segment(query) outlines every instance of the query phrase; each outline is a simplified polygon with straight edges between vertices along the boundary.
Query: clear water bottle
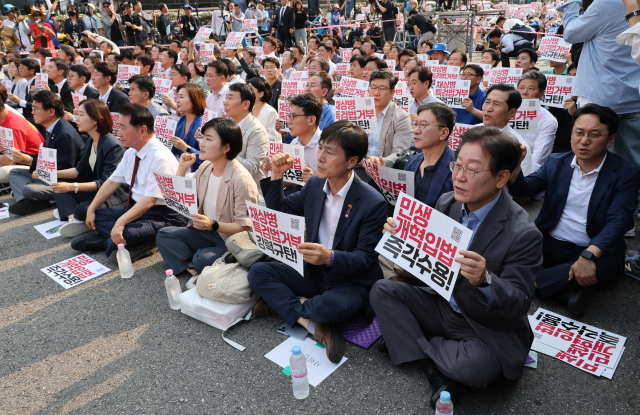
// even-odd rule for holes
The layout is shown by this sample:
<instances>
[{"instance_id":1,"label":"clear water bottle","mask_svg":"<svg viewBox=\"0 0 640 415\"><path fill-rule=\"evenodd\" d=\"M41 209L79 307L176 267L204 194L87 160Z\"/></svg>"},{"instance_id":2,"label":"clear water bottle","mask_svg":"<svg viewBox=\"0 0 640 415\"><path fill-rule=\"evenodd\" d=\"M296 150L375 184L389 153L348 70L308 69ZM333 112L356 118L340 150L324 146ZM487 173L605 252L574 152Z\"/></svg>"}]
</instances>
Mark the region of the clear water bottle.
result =
<instances>
[{"instance_id":1,"label":"clear water bottle","mask_svg":"<svg viewBox=\"0 0 640 415\"><path fill-rule=\"evenodd\" d=\"M116 256L119 268L120 273L122 278L130 278L133 276L134 272L130 255L128 251L125 248L124 244L118 244L118 250Z\"/></svg>"},{"instance_id":2,"label":"clear water bottle","mask_svg":"<svg viewBox=\"0 0 640 415\"><path fill-rule=\"evenodd\" d=\"M454 406L451 400L450 393L446 391L442 391L436 404L436 408L435 415L452 415Z\"/></svg>"},{"instance_id":3,"label":"clear water bottle","mask_svg":"<svg viewBox=\"0 0 640 415\"><path fill-rule=\"evenodd\" d=\"M179 310L181 307L179 296L182 292L178 279L173 275L173 271L170 269L165 271L166 277L165 281L165 285L169 301L170 308L174 310Z\"/></svg>"},{"instance_id":4,"label":"clear water bottle","mask_svg":"<svg viewBox=\"0 0 640 415\"><path fill-rule=\"evenodd\" d=\"M298 346L294 346L292 350L292 355L290 359L290 364L293 394L296 399L303 399L307 397L309 393L309 386L307 374L306 360L306 356L301 353L301 348Z\"/></svg>"}]
</instances>

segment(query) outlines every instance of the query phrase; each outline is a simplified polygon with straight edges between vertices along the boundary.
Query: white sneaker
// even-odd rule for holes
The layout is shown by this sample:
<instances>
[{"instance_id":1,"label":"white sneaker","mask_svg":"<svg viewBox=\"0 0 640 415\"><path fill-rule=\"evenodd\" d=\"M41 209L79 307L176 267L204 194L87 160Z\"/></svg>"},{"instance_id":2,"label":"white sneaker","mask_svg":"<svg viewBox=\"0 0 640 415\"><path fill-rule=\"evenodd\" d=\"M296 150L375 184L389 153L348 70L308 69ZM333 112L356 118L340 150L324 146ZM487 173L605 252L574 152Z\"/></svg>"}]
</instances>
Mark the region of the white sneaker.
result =
<instances>
[{"instance_id":1,"label":"white sneaker","mask_svg":"<svg viewBox=\"0 0 640 415\"><path fill-rule=\"evenodd\" d=\"M60 219L59 214L58 208L57 210L56 208L53 212L53 217L58 220Z\"/></svg>"},{"instance_id":2,"label":"white sneaker","mask_svg":"<svg viewBox=\"0 0 640 415\"><path fill-rule=\"evenodd\" d=\"M635 238L635 225L634 228L631 229L625 233L624 237L627 238Z\"/></svg>"},{"instance_id":3,"label":"white sneaker","mask_svg":"<svg viewBox=\"0 0 640 415\"><path fill-rule=\"evenodd\" d=\"M85 222L81 221L75 221L64 224L59 230L59 234L64 237L72 238L78 236L91 230L86 224Z\"/></svg>"},{"instance_id":4,"label":"white sneaker","mask_svg":"<svg viewBox=\"0 0 640 415\"><path fill-rule=\"evenodd\" d=\"M199 275L200 274L193 276L187 281L186 286L187 290L191 289L196 287L196 281Z\"/></svg>"}]
</instances>

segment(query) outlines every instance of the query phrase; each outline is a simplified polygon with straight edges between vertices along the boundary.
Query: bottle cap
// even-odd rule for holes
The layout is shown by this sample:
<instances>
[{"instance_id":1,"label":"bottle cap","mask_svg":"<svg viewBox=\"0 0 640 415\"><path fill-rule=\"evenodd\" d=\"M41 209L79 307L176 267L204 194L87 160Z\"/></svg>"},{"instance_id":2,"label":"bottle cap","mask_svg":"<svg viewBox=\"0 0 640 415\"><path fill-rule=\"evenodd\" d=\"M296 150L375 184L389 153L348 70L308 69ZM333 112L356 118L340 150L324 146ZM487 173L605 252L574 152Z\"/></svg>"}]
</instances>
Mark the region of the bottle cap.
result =
<instances>
[{"instance_id":1,"label":"bottle cap","mask_svg":"<svg viewBox=\"0 0 640 415\"><path fill-rule=\"evenodd\" d=\"M446 391L442 391L440 397L443 401L449 401L450 399L450 393Z\"/></svg>"},{"instance_id":2,"label":"bottle cap","mask_svg":"<svg viewBox=\"0 0 640 415\"><path fill-rule=\"evenodd\" d=\"M166 276L170 276L173 275L173 270L171 269L167 269L165 272Z\"/></svg>"},{"instance_id":3,"label":"bottle cap","mask_svg":"<svg viewBox=\"0 0 640 415\"><path fill-rule=\"evenodd\" d=\"M124 249L125 245L123 244L118 244L118 249Z\"/></svg>"},{"instance_id":4,"label":"bottle cap","mask_svg":"<svg viewBox=\"0 0 640 415\"><path fill-rule=\"evenodd\" d=\"M300 346L294 346L292 349L292 353L295 355L297 355L301 354L301 350Z\"/></svg>"}]
</instances>

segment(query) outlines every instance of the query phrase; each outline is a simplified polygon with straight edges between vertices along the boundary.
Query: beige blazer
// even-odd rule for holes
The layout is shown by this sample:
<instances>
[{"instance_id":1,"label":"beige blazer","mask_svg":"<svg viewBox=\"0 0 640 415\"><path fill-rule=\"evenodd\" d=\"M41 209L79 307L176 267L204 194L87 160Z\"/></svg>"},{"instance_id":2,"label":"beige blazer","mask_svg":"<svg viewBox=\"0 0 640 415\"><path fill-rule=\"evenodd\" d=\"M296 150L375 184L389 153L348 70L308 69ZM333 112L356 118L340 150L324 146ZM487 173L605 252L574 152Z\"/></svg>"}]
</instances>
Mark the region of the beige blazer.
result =
<instances>
[{"instance_id":1,"label":"beige blazer","mask_svg":"<svg viewBox=\"0 0 640 415\"><path fill-rule=\"evenodd\" d=\"M409 150L411 144L412 132L410 114L398 107L392 100L383 121L383 125L379 137L379 143L380 153L387 167L392 167L396 160Z\"/></svg>"},{"instance_id":2,"label":"beige blazer","mask_svg":"<svg viewBox=\"0 0 640 415\"><path fill-rule=\"evenodd\" d=\"M269 137L265 128L253 115L249 114L241 123L241 127L243 141L242 150L235 159L245 167L253 178L259 190L259 181L266 176L262 167L267 157L269 148Z\"/></svg>"},{"instance_id":3,"label":"beige blazer","mask_svg":"<svg viewBox=\"0 0 640 415\"><path fill-rule=\"evenodd\" d=\"M254 203L258 203L258 194L257 187L249 172L235 159L228 162L223 173L216 199L216 212L212 214L211 212L204 212L204 200L207 189L209 179L212 172L212 164L208 161L203 162L194 174L197 182L197 195L200 202L198 213L207 215L211 219L224 223L237 223L243 226L251 226L251 223L246 202L248 200ZM230 236L223 233L219 233L221 237L225 240Z\"/></svg>"}]
</instances>

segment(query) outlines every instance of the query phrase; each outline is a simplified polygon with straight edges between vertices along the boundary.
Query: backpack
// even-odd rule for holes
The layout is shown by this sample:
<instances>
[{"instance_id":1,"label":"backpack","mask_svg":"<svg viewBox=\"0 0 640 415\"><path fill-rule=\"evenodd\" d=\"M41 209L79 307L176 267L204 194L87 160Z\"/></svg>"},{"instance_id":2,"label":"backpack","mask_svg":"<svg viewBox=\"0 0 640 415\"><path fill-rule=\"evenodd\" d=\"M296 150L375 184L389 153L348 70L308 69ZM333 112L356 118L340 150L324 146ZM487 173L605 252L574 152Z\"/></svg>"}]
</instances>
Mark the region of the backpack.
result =
<instances>
[{"instance_id":1,"label":"backpack","mask_svg":"<svg viewBox=\"0 0 640 415\"><path fill-rule=\"evenodd\" d=\"M536 40L537 36L537 35L533 29L529 27L518 24L515 24L510 30L510 32L513 32L518 35L522 37L530 42L534 42ZM527 32L529 33L524 33Z\"/></svg>"}]
</instances>

